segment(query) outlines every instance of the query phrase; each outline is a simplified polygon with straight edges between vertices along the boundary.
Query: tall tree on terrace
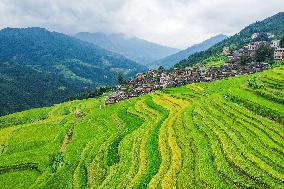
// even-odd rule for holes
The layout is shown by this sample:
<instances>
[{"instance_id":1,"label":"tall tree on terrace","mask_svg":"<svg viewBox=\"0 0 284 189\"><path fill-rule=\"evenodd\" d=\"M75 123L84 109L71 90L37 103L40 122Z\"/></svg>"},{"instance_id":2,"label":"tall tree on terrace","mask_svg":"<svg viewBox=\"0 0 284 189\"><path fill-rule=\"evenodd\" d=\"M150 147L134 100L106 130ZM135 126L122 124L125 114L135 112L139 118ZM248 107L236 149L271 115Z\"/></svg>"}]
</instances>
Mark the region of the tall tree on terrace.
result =
<instances>
[{"instance_id":1,"label":"tall tree on terrace","mask_svg":"<svg viewBox=\"0 0 284 189\"><path fill-rule=\"evenodd\" d=\"M241 65L246 65L247 63L251 63L253 61L252 57L248 56L242 56L241 55L240 60Z\"/></svg>"},{"instance_id":2,"label":"tall tree on terrace","mask_svg":"<svg viewBox=\"0 0 284 189\"><path fill-rule=\"evenodd\" d=\"M117 80L120 85L121 85L125 83L125 79L123 74L120 72L119 72L117 76Z\"/></svg>"},{"instance_id":3,"label":"tall tree on terrace","mask_svg":"<svg viewBox=\"0 0 284 189\"><path fill-rule=\"evenodd\" d=\"M166 69L162 66L159 66L158 69L158 71L162 72Z\"/></svg>"},{"instance_id":4,"label":"tall tree on terrace","mask_svg":"<svg viewBox=\"0 0 284 189\"><path fill-rule=\"evenodd\" d=\"M269 63L273 61L274 59L274 52L272 48L266 45L261 45L256 51L256 53L255 57L257 62L267 62Z\"/></svg>"}]
</instances>

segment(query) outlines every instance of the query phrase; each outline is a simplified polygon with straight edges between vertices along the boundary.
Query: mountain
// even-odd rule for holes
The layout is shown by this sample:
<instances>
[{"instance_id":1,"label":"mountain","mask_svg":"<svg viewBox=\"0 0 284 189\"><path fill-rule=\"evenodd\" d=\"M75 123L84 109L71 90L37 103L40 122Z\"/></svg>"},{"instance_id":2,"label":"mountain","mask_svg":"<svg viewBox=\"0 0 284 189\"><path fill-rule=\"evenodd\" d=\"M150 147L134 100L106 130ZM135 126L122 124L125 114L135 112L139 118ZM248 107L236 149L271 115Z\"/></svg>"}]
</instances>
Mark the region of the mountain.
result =
<instances>
[{"instance_id":1,"label":"mountain","mask_svg":"<svg viewBox=\"0 0 284 189\"><path fill-rule=\"evenodd\" d=\"M224 47L230 47L231 50L239 49L240 48L245 44L252 42L252 35L255 33L265 34L270 33L274 34L277 37L284 35L284 12L281 12L277 14L262 21L259 21L248 26L235 35L224 40L205 51L200 52L192 55L176 64L175 67L180 68L182 68L195 64L212 56L220 55L221 54Z\"/></svg>"},{"instance_id":2,"label":"mountain","mask_svg":"<svg viewBox=\"0 0 284 189\"><path fill-rule=\"evenodd\" d=\"M175 53L179 51L178 49L168 47L153 43L136 37L128 36L124 34L115 34L95 33L91 33L83 32L75 35L75 37L81 40L89 42L108 50L118 53L143 65L147 65L147 64L167 56Z\"/></svg>"},{"instance_id":3,"label":"mountain","mask_svg":"<svg viewBox=\"0 0 284 189\"><path fill-rule=\"evenodd\" d=\"M1 109L0 114L4 114L34 107L48 106L54 103L61 102L71 96L88 90L92 90L101 85L115 85L117 72L122 72L127 76L131 76L137 72L146 71L146 67L140 65L118 54L103 49L90 43L84 42L72 37L56 32L51 32L42 28L27 28L23 29L11 28L7 28L0 31L0 105Z\"/></svg>"},{"instance_id":4,"label":"mountain","mask_svg":"<svg viewBox=\"0 0 284 189\"><path fill-rule=\"evenodd\" d=\"M196 83L176 88L170 88L127 100L111 105L104 106L104 98L79 100L62 103L51 107L34 109L0 117L0 183L1 189L68 189L99 188L103 189L120 188L163 188L167 189L180 188L190 189L195 188L215 189L244 188L271 188L278 189L283 188L284 136L284 103L283 92L284 66L251 75L244 75L208 83Z\"/></svg>"},{"instance_id":5,"label":"mountain","mask_svg":"<svg viewBox=\"0 0 284 189\"><path fill-rule=\"evenodd\" d=\"M206 40L203 42L199 44L194 45L184 50L178 52L178 53L171 55L168 56L160 60L151 63L151 66L154 67L162 66L166 68L170 68L171 67L175 64L184 59L197 52L200 52L206 50L214 45L227 38L228 37L222 34L221 34L219 35L218 35Z\"/></svg>"}]
</instances>

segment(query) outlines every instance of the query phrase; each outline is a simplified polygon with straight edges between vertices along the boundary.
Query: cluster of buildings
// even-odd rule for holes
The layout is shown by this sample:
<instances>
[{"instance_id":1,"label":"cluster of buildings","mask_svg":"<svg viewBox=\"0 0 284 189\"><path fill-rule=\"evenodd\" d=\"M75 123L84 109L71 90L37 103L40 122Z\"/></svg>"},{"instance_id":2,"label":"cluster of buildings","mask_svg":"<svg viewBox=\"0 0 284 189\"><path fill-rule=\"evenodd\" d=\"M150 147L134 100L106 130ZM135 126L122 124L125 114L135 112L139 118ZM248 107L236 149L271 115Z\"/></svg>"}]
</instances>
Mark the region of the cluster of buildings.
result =
<instances>
[{"instance_id":1,"label":"cluster of buildings","mask_svg":"<svg viewBox=\"0 0 284 189\"><path fill-rule=\"evenodd\" d=\"M277 61L283 61L284 59L284 48L276 48L274 52L274 60Z\"/></svg>"},{"instance_id":2,"label":"cluster of buildings","mask_svg":"<svg viewBox=\"0 0 284 189\"><path fill-rule=\"evenodd\" d=\"M280 48L280 40L274 38L276 37L271 33L266 33L266 35L269 40L267 41L256 41L252 43L245 45L241 49L234 51L229 51L231 50L227 47L226 46L223 50L223 54L228 57L230 61L239 61L241 57L246 56L250 57L254 57L256 54L256 50L262 45L270 46L274 51L274 60L277 61L283 61L284 59L284 48ZM251 37L252 41L256 40L261 34L259 33L254 33Z\"/></svg>"},{"instance_id":3,"label":"cluster of buildings","mask_svg":"<svg viewBox=\"0 0 284 189\"><path fill-rule=\"evenodd\" d=\"M276 37L271 33L267 33L268 38L271 39L272 39L272 40L269 45L274 49L274 60L277 61L283 61L284 59L284 48L281 48L280 45L280 40L274 39ZM259 33L255 33L258 35L259 35Z\"/></svg>"},{"instance_id":4,"label":"cluster of buildings","mask_svg":"<svg viewBox=\"0 0 284 189\"><path fill-rule=\"evenodd\" d=\"M111 104L116 103L122 100L131 98L132 97L136 97L141 95L150 93L157 90L165 88L175 87L187 84L199 82L209 82L223 79L229 77L236 76L244 74L249 74L265 70L270 68L268 64L264 63L251 62L251 63L244 65L237 63L231 62L227 62L219 68L213 67L206 69L202 66L198 67L189 67L184 69L180 69L164 70L163 71L157 70L150 70L146 73L138 73L134 79L130 80L126 84L119 86L115 92L106 97L105 102L107 104Z\"/></svg>"},{"instance_id":5,"label":"cluster of buildings","mask_svg":"<svg viewBox=\"0 0 284 189\"><path fill-rule=\"evenodd\" d=\"M228 57L229 61L236 62L240 61L241 57L251 57L253 58L256 54L256 50L262 45L270 46L270 47L274 49L274 60L276 61L280 61L284 60L284 48L280 48L279 45L280 41L278 40L272 40L271 42L263 41L254 42L249 44L244 45L243 48L234 51L230 51L228 47L225 47L223 50L223 54Z\"/></svg>"},{"instance_id":6,"label":"cluster of buildings","mask_svg":"<svg viewBox=\"0 0 284 189\"><path fill-rule=\"evenodd\" d=\"M244 45L241 49L234 51L230 51L230 49L225 47L223 50L223 54L228 57L228 61L223 65L219 68L213 67L206 69L202 66L196 67L190 67L183 69L159 70L150 70L146 73L138 73L135 78L128 81L124 85L118 86L116 91L106 97L105 102L107 104L111 104L116 103L122 100L127 99L149 93L160 89L180 86L182 85L199 82L209 82L223 79L229 77L241 75L246 74L250 74L271 68L268 63L261 63L252 61L245 64L240 63L241 57L245 56L249 57L253 57L256 55L256 51L261 45L265 45L269 46L273 48L275 53L273 58L277 61L284 60L284 48L279 48L279 40L273 40L274 37L273 34L267 33L268 38L272 38L271 42L261 41L254 42L250 44ZM257 33L252 35L252 39L257 38L259 34Z\"/></svg>"}]
</instances>

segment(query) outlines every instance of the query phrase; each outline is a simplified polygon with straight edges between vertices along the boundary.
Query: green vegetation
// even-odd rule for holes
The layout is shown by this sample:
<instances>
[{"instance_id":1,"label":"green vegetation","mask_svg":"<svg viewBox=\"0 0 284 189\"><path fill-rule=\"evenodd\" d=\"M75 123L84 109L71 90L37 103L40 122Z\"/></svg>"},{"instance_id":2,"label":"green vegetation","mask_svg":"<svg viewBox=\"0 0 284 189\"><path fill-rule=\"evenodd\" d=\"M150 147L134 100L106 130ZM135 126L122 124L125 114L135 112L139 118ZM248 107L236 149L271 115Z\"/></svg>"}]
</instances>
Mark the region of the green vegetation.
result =
<instances>
[{"instance_id":1,"label":"green vegetation","mask_svg":"<svg viewBox=\"0 0 284 189\"><path fill-rule=\"evenodd\" d=\"M252 62L253 60L253 58L249 56L241 56L240 59L240 63L243 65L245 65Z\"/></svg>"},{"instance_id":2,"label":"green vegetation","mask_svg":"<svg viewBox=\"0 0 284 189\"><path fill-rule=\"evenodd\" d=\"M268 37L266 33L259 33L259 35L251 41L254 41L252 42L263 41L271 41L271 38Z\"/></svg>"},{"instance_id":3,"label":"green vegetation","mask_svg":"<svg viewBox=\"0 0 284 189\"><path fill-rule=\"evenodd\" d=\"M255 33L259 33L259 40L263 39L263 36L268 33L272 33L278 38L282 37L282 36L284 32L284 12L281 12L277 14L262 21L258 22L255 23L248 26L238 33L233 36L226 39L217 44L205 51L200 52L192 55L176 64L174 67L179 68L185 68L185 67L194 65L201 62L204 60L213 56L217 56L222 54L222 51L224 47L228 47L232 50L236 50L241 48L242 46L251 42L252 42L251 36Z\"/></svg>"},{"instance_id":4,"label":"green vegetation","mask_svg":"<svg viewBox=\"0 0 284 189\"><path fill-rule=\"evenodd\" d=\"M166 69L162 66L159 66L158 69L158 71L162 72Z\"/></svg>"},{"instance_id":5,"label":"green vegetation","mask_svg":"<svg viewBox=\"0 0 284 189\"><path fill-rule=\"evenodd\" d=\"M215 56L208 58L204 60L200 63L196 64L196 66L203 66L207 69L211 67L216 67L218 68L222 66L226 62L227 58L228 57L222 56Z\"/></svg>"},{"instance_id":6,"label":"green vegetation","mask_svg":"<svg viewBox=\"0 0 284 189\"><path fill-rule=\"evenodd\" d=\"M126 81L122 73L120 73L122 72L118 73L117 77L117 81L119 85L125 84Z\"/></svg>"},{"instance_id":7,"label":"green vegetation","mask_svg":"<svg viewBox=\"0 0 284 189\"><path fill-rule=\"evenodd\" d=\"M265 45L261 45L256 51L256 53L255 57L256 61L261 62L273 62L274 58L274 50L270 47Z\"/></svg>"},{"instance_id":8,"label":"green vegetation","mask_svg":"<svg viewBox=\"0 0 284 189\"><path fill-rule=\"evenodd\" d=\"M249 87L254 88L252 89L257 89L262 88L263 85L260 83L258 81L256 77L253 77L249 79L248 82Z\"/></svg>"},{"instance_id":9,"label":"green vegetation","mask_svg":"<svg viewBox=\"0 0 284 189\"><path fill-rule=\"evenodd\" d=\"M79 100L91 98L97 98L108 92L110 92L113 88L114 87L102 86L98 88L93 91L89 91L81 94L78 94L75 96L70 97L69 100Z\"/></svg>"},{"instance_id":10,"label":"green vegetation","mask_svg":"<svg viewBox=\"0 0 284 189\"><path fill-rule=\"evenodd\" d=\"M64 154L61 152L60 152L57 154L56 155L54 159L54 162L52 166L52 173L55 173L59 167L60 167L63 162Z\"/></svg>"},{"instance_id":11,"label":"green vegetation","mask_svg":"<svg viewBox=\"0 0 284 189\"><path fill-rule=\"evenodd\" d=\"M197 83L175 88L170 88L140 97L122 101L116 104L105 106L103 97L96 99L89 99L72 101L45 108L34 109L0 117L0 185L2 189L19 188L172 188L283 188L284 180L284 65L266 71L209 83ZM222 61L222 56L215 59L206 62Z\"/></svg>"}]
</instances>

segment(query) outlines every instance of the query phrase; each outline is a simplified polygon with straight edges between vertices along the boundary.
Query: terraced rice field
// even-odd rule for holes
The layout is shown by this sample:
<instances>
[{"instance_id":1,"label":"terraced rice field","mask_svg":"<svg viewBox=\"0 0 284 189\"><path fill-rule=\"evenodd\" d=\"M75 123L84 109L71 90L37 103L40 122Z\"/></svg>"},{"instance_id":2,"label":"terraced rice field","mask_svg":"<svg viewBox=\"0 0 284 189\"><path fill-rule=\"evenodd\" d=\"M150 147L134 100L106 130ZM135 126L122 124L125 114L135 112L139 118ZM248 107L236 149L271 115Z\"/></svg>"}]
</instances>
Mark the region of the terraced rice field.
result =
<instances>
[{"instance_id":1,"label":"terraced rice field","mask_svg":"<svg viewBox=\"0 0 284 189\"><path fill-rule=\"evenodd\" d=\"M103 103L103 98L68 102L51 107L31 110L6 116L0 118L0 185L2 189L13 188L161 188L284 188L284 65L264 72L210 83L201 83L165 90L100 108ZM78 116L73 115L75 110L79 110L83 114Z\"/></svg>"}]
</instances>

